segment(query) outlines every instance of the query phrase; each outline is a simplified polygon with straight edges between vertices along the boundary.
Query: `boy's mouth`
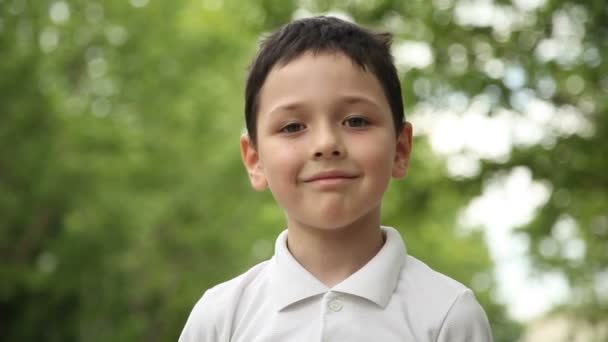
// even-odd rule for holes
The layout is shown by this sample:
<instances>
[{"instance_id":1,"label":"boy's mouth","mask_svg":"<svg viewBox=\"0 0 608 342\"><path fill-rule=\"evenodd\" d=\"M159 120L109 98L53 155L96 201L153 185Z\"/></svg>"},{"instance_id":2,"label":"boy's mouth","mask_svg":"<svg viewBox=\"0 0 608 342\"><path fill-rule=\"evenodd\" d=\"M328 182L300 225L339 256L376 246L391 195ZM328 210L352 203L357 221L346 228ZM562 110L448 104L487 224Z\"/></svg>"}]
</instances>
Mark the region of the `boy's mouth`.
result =
<instances>
[{"instance_id":1,"label":"boy's mouth","mask_svg":"<svg viewBox=\"0 0 608 342\"><path fill-rule=\"evenodd\" d=\"M359 177L356 174L349 172L338 170L330 170L326 171L319 172L311 176L304 179L304 182L308 183L313 182L321 181L344 180L353 179Z\"/></svg>"}]
</instances>

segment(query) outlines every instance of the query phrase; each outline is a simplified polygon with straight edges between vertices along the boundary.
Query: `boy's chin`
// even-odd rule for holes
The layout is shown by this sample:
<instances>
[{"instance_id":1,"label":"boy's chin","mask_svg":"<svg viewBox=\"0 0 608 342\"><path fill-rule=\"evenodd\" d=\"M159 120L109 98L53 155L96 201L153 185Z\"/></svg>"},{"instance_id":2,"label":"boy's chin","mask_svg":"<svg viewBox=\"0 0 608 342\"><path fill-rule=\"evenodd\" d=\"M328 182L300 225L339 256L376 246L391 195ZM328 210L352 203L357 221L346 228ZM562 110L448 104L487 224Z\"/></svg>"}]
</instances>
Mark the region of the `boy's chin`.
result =
<instances>
[{"instance_id":1,"label":"boy's chin","mask_svg":"<svg viewBox=\"0 0 608 342\"><path fill-rule=\"evenodd\" d=\"M380 222L372 217L357 217L347 216L347 217L334 213L335 214L322 215L312 218L308 218L305 220L293 220L288 217L288 227L298 229L316 230L320 232L325 232L329 233L342 231L343 230L364 228L362 226L372 226L379 227Z\"/></svg>"}]
</instances>

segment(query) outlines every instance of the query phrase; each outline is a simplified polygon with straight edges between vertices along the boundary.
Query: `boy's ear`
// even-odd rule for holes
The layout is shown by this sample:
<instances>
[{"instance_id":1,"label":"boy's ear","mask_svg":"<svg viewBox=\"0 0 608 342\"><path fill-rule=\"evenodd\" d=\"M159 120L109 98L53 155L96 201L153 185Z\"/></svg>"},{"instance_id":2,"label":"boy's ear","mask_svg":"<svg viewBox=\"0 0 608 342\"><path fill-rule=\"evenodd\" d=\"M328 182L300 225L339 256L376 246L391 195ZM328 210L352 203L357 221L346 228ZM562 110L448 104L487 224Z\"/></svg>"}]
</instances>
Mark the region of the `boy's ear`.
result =
<instances>
[{"instance_id":1,"label":"boy's ear","mask_svg":"<svg viewBox=\"0 0 608 342\"><path fill-rule=\"evenodd\" d=\"M259 154L249 136L246 132L241 136L240 140L241 154L244 165L247 171L252 186L255 190L260 191L267 189L267 182L259 156Z\"/></svg>"},{"instance_id":2,"label":"boy's ear","mask_svg":"<svg viewBox=\"0 0 608 342\"><path fill-rule=\"evenodd\" d=\"M403 126L402 130L397 139L396 151L395 158L393 165L392 176L395 178L404 178L407 174L412 146L412 126L410 122L405 122Z\"/></svg>"}]
</instances>

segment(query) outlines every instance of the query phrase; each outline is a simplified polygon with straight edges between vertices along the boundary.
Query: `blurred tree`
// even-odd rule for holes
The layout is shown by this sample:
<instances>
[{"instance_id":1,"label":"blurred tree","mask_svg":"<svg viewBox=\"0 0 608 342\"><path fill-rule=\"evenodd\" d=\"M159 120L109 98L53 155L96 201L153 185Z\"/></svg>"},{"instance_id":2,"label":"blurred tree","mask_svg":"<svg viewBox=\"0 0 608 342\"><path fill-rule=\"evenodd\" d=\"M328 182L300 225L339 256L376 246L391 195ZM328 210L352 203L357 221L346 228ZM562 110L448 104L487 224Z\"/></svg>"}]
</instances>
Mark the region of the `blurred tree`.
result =
<instances>
[{"instance_id":1,"label":"blurred tree","mask_svg":"<svg viewBox=\"0 0 608 342\"><path fill-rule=\"evenodd\" d=\"M404 71L404 96L411 112L416 102L441 106L453 92L496 99L494 106L520 110L517 98L536 96L558 108L571 111L591 123L592 133L549 130L549 144L516 145L510 159L500 162L484 159L479 175L451 179L443 158L435 155L424 137L418 137L410 178L392 185L384 210L386 222L403 230L410 252L438 269L475 288L492 321L496 341L516 341L520 328L506 317L503 306L493 301L492 264L480 232L462 234L455 223L462 206L482 189L483 180L517 165L525 165L555 190L535 221L521 231L529 235L535 260L548 269L565 271L576 291L576 302L590 320L606 318L606 297L599 290L606 272L606 185L605 168L597 145L605 136L606 80L606 10L600 0L576 5L557 0L526 10L526 2L492 4L496 8L525 17L512 27L499 21L483 22L466 21L467 2L437 1L256 1L218 0L165 2L142 0L96 2L91 0L32 2L21 0L0 0L0 258L0 339L7 341L145 340L160 341L176 339L195 300L206 288L235 275L272 254L273 240L285 223L270 195L251 192L241 164L237 141L241 130L245 71L260 35L302 13L336 10L351 14L359 23L395 31L397 48L402 41L425 41L433 48L434 64ZM586 247L583 259L571 260L564 256L552 233L557 222L574 222L575 232ZM524 70L526 81L517 87L498 72L502 69ZM579 35L561 37L560 22L569 22ZM559 247L547 255L547 247L554 243Z\"/></svg>"},{"instance_id":2,"label":"blurred tree","mask_svg":"<svg viewBox=\"0 0 608 342\"><path fill-rule=\"evenodd\" d=\"M3 108L0 118L0 196L2 279L0 295L0 334L4 340L175 340L194 298L205 287L223 278L250 257L239 248L248 241L232 242L239 216L230 217L233 200L244 186L236 143L231 146L224 142L238 140L239 129L234 127L241 103L230 99L239 95L247 51L244 40L254 39L237 31L237 17L228 16L226 12L198 11L203 17L195 34L188 30L189 3L105 2L82 1L30 3L15 1L2 3L0 44L3 52L0 100Z\"/></svg>"}]
</instances>

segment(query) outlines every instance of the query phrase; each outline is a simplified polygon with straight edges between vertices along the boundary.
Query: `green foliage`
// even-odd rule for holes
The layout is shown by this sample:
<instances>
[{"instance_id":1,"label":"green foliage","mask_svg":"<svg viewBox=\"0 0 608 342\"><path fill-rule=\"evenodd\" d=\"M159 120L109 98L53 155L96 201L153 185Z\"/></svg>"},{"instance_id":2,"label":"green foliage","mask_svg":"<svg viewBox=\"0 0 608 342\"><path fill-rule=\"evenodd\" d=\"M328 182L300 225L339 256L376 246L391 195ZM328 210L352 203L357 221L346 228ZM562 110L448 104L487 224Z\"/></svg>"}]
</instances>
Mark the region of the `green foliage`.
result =
<instances>
[{"instance_id":1,"label":"green foliage","mask_svg":"<svg viewBox=\"0 0 608 342\"><path fill-rule=\"evenodd\" d=\"M282 214L269 195L251 191L240 161L238 138L244 125L242 116L244 76L260 35L289 20L300 5L312 12L335 10L349 13L361 24L395 30L395 40L429 41L435 53L434 64L404 73L404 95L410 113L417 103L442 103L451 92L459 91L471 98L479 94L497 94L494 106L512 107L516 91L477 67L488 45L495 59L522 67L527 76L526 89L540 94L542 80L552 78L556 90L544 98L559 106L572 105L593 125L593 135L555 134L548 144L515 147L508 161L483 160L480 174L471 178L449 178L444 160L433 153L424 136L417 137L409 179L392 184L385 203L385 223L402 229L410 253L466 284L483 284L475 289L490 317L497 342L517 340L520 327L508 319L503 305L493 300L492 262L480 232L462 233L455 221L463 206L481 191L484 179L523 164L554 189L548 202L521 232L530 237L531 255L541 268L564 273L573 287L572 306L590 321L603 321L608 315L606 299L594 284L606 270L608 257L605 246L608 238L606 165L599 147L605 143L608 81L606 11L602 0L576 4L552 0L536 11L533 20L507 34L491 28L457 24L453 1L236 1L104 1L37 2L21 0L0 0L0 258L0 337L5 341L91 341L176 340L190 309L206 288L233 276L272 254L274 238L284 225ZM529 52L554 30L554 16L560 11L584 18L583 52L572 61L541 61ZM576 236L586 245L584 259L570 260L561 253L561 245L549 255L543 246L553 243L557 221L574 219ZM465 51L466 67L454 60L454 52ZM422 79L426 92L414 85Z\"/></svg>"}]
</instances>

